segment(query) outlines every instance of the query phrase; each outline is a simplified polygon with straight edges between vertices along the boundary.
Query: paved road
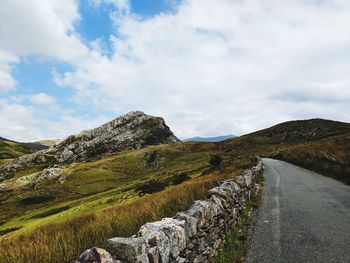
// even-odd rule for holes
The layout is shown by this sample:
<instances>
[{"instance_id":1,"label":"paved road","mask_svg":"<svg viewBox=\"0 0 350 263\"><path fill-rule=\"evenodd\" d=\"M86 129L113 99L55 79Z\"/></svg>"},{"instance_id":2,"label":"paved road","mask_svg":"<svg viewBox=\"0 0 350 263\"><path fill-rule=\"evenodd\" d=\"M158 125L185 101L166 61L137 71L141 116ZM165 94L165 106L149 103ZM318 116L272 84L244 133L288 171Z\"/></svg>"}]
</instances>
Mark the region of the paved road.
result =
<instances>
[{"instance_id":1,"label":"paved road","mask_svg":"<svg viewBox=\"0 0 350 263\"><path fill-rule=\"evenodd\" d=\"M304 262L320 263L327 262L350 263L350 187L332 179L281 161L270 159L263 159L266 168L265 175L265 188L261 205L255 217L255 223L252 229L251 242L246 259L246 263L258 262L262 263L295 262L299 263Z\"/></svg>"}]
</instances>

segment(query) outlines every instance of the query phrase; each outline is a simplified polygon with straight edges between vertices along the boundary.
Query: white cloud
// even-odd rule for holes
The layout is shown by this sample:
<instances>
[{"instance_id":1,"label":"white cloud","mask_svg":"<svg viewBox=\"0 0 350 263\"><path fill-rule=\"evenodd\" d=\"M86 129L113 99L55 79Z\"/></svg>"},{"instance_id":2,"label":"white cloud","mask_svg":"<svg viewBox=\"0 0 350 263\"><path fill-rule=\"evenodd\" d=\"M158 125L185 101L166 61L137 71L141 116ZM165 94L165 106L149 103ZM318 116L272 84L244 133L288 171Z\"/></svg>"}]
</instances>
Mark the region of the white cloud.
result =
<instances>
[{"instance_id":1,"label":"white cloud","mask_svg":"<svg viewBox=\"0 0 350 263\"><path fill-rule=\"evenodd\" d=\"M16 82L11 74L12 65L19 62L22 57L32 55L36 55L48 59L55 59L71 63L76 63L88 56L89 51L81 42L79 38L74 31L74 23L80 19L78 11L78 4L76 0L67 0L63 1L59 0L28 0L26 1L16 0L10 1L2 1L0 11L0 90L9 90L15 88Z\"/></svg>"},{"instance_id":2,"label":"white cloud","mask_svg":"<svg viewBox=\"0 0 350 263\"><path fill-rule=\"evenodd\" d=\"M151 113L165 116L176 133L181 137L227 133L245 133L285 120L310 117L323 117L350 121L350 76L348 72L350 57L350 35L347 30L350 26L350 1L274 1L188 0L181 3L175 13L159 15L149 19L140 19L132 15L117 16L119 36L111 37L115 51L111 59L99 56L91 57L88 64L78 65L78 70L56 77L58 83L70 86L77 90L79 98L115 112L121 113L131 109L140 108Z\"/></svg>"},{"instance_id":3,"label":"white cloud","mask_svg":"<svg viewBox=\"0 0 350 263\"><path fill-rule=\"evenodd\" d=\"M129 1L109 0L90 0L94 5L112 4L117 8L110 13L118 34L110 37L114 53L109 57L103 56L103 43L99 40L89 43L90 50L82 44L74 29L74 23L80 19L76 1L24 1L6 1L0 9L0 73L7 77L0 80L0 89L10 89L16 86L15 80L10 76L12 63L17 63L21 57L33 54L69 62L75 66L73 71L54 75L57 84L72 87L77 93L75 103L89 106L99 113L110 111L117 115L131 110L140 109L151 114L163 116L179 137L203 136L228 133L242 134L286 120L319 117L350 121L350 33L350 2L343 0L326 1L308 0L265 1L253 0L238 1L226 0L187 0L177 5L175 11L145 19L131 13ZM81 126L98 123L94 121L86 122L67 113L57 122L41 121L49 127L67 127L64 123L79 122ZM2 126L11 125L8 119ZM41 135L38 129L32 133ZM62 128L57 133L63 134Z\"/></svg>"},{"instance_id":4,"label":"white cloud","mask_svg":"<svg viewBox=\"0 0 350 263\"><path fill-rule=\"evenodd\" d=\"M52 97L44 93L39 93L34 95L30 97L31 102L37 105L54 105L55 103L55 99Z\"/></svg>"},{"instance_id":5,"label":"white cloud","mask_svg":"<svg viewBox=\"0 0 350 263\"><path fill-rule=\"evenodd\" d=\"M77 133L85 129L95 127L107 121L107 119L99 116L93 119L84 118L80 116L78 117L74 116L70 111L57 107L50 107L47 105L30 105L21 100L17 101L4 100L0 100L0 122L1 126L0 137L6 138L19 141L35 141L47 138L56 138L60 139L72 134Z\"/></svg>"}]
</instances>

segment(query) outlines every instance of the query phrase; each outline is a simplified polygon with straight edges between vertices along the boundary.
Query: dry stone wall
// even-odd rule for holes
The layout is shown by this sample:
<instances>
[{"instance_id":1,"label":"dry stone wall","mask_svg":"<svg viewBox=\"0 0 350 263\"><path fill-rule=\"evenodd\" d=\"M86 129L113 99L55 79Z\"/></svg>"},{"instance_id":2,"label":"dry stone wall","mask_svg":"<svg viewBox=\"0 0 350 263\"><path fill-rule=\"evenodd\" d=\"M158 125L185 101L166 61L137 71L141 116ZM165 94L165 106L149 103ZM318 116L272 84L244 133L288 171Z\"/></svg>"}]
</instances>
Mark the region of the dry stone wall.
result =
<instances>
[{"instance_id":1,"label":"dry stone wall","mask_svg":"<svg viewBox=\"0 0 350 263\"><path fill-rule=\"evenodd\" d=\"M264 167L260 157L257 163L253 168L244 171L241 176L236 176L232 179L221 182L220 185L210 190L206 200L196 201L188 211L179 213L174 218L165 218L160 221L147 223L141 227L137 234L129 238L116 237L108 240L109 245L106 249L94 248L85 251L77 262L84 263L102 262L107 263L184 263L188 262L201 263L209 262L216 254L218 250L223 244L227 233L237 224L250 197L255 188L255 180L262 174Z\"/></svg>"}]
</instances>

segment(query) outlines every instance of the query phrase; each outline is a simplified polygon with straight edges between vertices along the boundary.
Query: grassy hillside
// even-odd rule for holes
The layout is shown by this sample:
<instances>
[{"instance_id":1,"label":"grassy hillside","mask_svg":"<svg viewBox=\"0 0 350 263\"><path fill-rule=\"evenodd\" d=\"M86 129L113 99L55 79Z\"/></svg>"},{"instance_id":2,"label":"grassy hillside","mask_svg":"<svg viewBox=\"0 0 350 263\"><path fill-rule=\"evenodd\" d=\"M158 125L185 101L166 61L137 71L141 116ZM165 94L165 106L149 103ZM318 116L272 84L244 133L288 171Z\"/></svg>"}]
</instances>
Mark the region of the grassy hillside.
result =
<instances>
[{"instance_id":1,"label":"grassy hillside","mask_svg":"<svg viewBox=\"0 0 350 263\"><path fill-rule=\"evenodd\" d=\"M218 181L238 174L244 169L252 166L257 155L285 160L349 183L350 173L350 124L316 119L312 120L287 122L247 135L217 143L206 143L192 142L153 146L144 149L119 152L95 161L76 163L62 167L62 175L42 182L33 182L22 179L48 167L41 165L31 165L0 186L0 258L0 262L71 262L85 249L94 246L104 246L107 238L115 236L128 236L136 232L143 223L174 214L189 207L195 199L203 198L207 192ZM212 156L220 156L223 160L218 166L211 162Z\"/></svg>"},{"instance_id":2,"label":"grassy hillside","mask_svg":"<svg viewBox=\"0 0 350 263\"><path fill-rule=\"evenodd\" d=\"M59 141L60 140L54 139L49 139L45 140L41 140L34 143L37 144L49 147L53 145Z\"/></svg>"},{"instance_id":3,"label":"grassy hillside","mask_svg":"<svg viewBox=\"0 0 350 263\"><path fill-rule=\"evenodd\" d=\"M119 235L129 235L135 232L141 225L149 220L157 220L164 216L170 216L181 210L188 208L195 199L203 198L211 187L218 181L233 176L254 163L254 158L247 156L238 157L232 154L216 150L213 143L179 143L172 145L153 146L140 150L121 152L93 162L79 163L65 167L63 176L65 179L63 183L58 183L57 178L37 185L34 189L29 190L19 182L14 181L19 178L16 174L14 179L7 182L7 190L2 190L0 202L0 241L0 252L8 262L19 262L14 259L21 255L20 262L70 262L75 258L85 249L95 245L103 245L107 238ZM211 155L219 155L224 159L218 168L209 163ZM50 250L46 253L38 252L47 250L49 245ZM57 235L49 235L53 230Z\"/></svg>"},{"instance_id":4,"label":"grassy hillside","mask_svg":"<svg viewBox=\"0 0 350 263\"><path fill-rule=\"evenodd\" d=\"M350 133L347 134L335 136L317 141L284 148L271 154L271 157L287 161L295 164L318 172L324 175L332 177L350 185Z\"/></svg>"},{"instance_id":5,"label":"grassy hillside","mask_svg":"<svg viewBox=\"0 0 350 263\"><path fill-rule=\"evenodd\" d=\"M7 163L12 159L16 158L22 155L31 153L34 151L29 148L22 145L16 142L11 141L1 138L0 139L0 165Z\"/></svg>"},{"instance_id":6,"label":"grassy hillside","mask_svg":"<svg viewBox=\"0 0 350 263\"><path fill-rule=\"evenodd\" d=\"M275 126L240 137L217 144L217 148L229 152L239 154L252 154L284 160L334 178L340 180L345 183L350 184L350 124L346 123L319 119L313 119L311 120L286 122Z\"/></svg>"}]
</instances>

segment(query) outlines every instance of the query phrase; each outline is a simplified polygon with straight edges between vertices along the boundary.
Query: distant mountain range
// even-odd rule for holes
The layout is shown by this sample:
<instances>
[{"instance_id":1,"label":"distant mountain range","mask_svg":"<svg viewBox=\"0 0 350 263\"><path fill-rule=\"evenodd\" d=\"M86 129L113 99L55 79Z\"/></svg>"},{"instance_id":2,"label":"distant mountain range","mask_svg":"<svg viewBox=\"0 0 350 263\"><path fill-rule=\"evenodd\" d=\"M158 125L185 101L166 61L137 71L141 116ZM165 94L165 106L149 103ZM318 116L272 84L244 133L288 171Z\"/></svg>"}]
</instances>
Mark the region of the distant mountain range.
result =
<instances>
[{"instance_id":1,"label":"distant mountain range","mask_svg":"<svg viewBox=\"0 0 350 263\"><path fill-rule=\"evenodd\" d=\"M237 137L238 136L232 135L222 135L224 136L208 137L197 137L189 138L182 141L188 142L192 141L193 142L220 142L229 139Z\"/></svg>"}]
</instances>

